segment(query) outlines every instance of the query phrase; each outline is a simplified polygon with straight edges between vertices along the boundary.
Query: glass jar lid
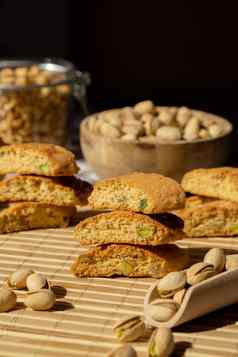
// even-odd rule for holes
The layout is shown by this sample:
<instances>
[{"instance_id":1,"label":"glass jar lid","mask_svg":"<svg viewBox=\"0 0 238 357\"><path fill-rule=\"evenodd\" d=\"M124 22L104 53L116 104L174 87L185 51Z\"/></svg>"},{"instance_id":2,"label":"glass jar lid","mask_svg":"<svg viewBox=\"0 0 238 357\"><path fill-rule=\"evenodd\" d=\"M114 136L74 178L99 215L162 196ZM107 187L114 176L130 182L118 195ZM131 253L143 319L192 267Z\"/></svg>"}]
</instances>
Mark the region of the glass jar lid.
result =
<instances>
[{"instance_id":1,"label":"glass jar lid","mask_svg":"<svg viewBox=\"0 0 238 357\"><path fill-rule=\"evenodd\" d=\"M11 91L26 90L30 90L38 88L55 86L67 84L72 86L76 84L79 85L86 86L90 84L90 75L86 72L82 72L76 69L74 65L70 62L62 59L48 58L43 59L33 60L23 60L19 59L9 60L0 60L0 73L4 70L14 71L21 68L29 69L35 66L42 71L54 73L56 75L50 82L46 84L36 83L32 83L23 85L15 83L0 83L0 92Z\"/></svg>"}]
</instances>

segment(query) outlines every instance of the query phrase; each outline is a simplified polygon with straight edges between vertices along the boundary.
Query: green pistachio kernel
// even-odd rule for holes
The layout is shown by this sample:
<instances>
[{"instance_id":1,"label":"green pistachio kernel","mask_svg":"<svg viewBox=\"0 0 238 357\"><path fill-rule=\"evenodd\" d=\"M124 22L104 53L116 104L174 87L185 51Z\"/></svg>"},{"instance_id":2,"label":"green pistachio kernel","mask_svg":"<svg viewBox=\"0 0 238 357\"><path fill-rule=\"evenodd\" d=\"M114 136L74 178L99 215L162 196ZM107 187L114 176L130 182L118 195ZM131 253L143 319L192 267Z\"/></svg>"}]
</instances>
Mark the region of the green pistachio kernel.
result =
<instances>
[{"instance_id":1,"label":"green pistachio kernel","mask_svg":"<svg viewBox=\"0 0 238 357\"><path fill-rule=\"evenodd\" d=\"M231 231L238 234L238 224L234 224L236 225L231 226Z\"/></svg>"},{"instance_id":2,"label":"green pistachio kernel","mask_svg":"<svg viewBox=\"0 0 238 357\"><path fill-rule=\"evenodd\" d=\"M154 228L152 227L139 227L138 229L137 227L137 232L138 236L147 239L145 238L150 238L152 237L154 232Z\"/></svg>"},{"instance_id":3,"label":"green pistachio kernel","mask_svg":"<svg viewBox=\"0 0 238 357\"><path fill-rule=\"evenodd\" d=\"M40 170L44 173L48 173L49 168L48 164L43 164L39 166Z\"/></svg>"},{"instance_id":4,"label":"green pistachio kernel","mask_svg":"<svg viewBox=\"0 0 238 357\"><path fill-rule=\"evenodd\" d=\"M123 330L119 328L117 328L115 332L116 332L116 336L120 339L121 338L123 334Z\"/></svg>"},{"instance_id":5,"label":"green pistachio kernel","mask_svg":"<svg viewBox=\"0 0 238 357\"><path fill-rule=\"evenodd\" d=\"M156 357L156 347L154 342L152 342L149 348L149 357Z\"/></svg>"},{"instance_id":6,"label":"green pistachio kernel","mask_svg":"<svg viewBox=\"0 0 238 357\"><path fill-rule=\"evenodd\" d=\"M133 266L129 263L127 261L123 261L120 265L120 270L123 275L127 276L131 274L133 270Z\"/></svg>"},{"instance_id":7,"label":"green pistachio kernel","mask_svg":"<svg viewBox=\"0 0 238 357\"><path fill-rule=\"evenodd\" d=\"M141 201L140 199L139 208L140 210L144 210L148 205L148 203L147 199L142 199Z\"/></svg>"}]
</instances>

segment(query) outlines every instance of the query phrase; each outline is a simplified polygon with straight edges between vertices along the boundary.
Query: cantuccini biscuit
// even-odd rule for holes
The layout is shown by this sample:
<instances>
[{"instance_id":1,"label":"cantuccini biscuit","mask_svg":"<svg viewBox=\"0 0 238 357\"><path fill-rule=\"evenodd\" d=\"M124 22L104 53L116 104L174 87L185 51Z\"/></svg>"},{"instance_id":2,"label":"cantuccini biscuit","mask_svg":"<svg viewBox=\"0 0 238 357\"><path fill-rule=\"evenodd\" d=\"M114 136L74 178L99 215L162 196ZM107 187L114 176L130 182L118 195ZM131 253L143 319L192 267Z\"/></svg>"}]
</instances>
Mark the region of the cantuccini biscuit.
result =
<instances>
[{"instance_id":1,"label":"cantuccini biscuit","mask_svg":"<svg viewBox=\"0 0 238 357\"><path fill-rule=\"evenodd\" d=\"M169 242L184 238L184 234L182 230L184 225L182 219L170 213L157 214L149 216L139 213L124 211L114 211L112 212L102 213L98 215L85 219L78 224L75 229L75 235L82 245L116 243L122 243L144 245L154 245L165 244Z\"/></svg>"},{"instance_id":2,"label":"cantuccini biscuit","mask_svg":"<svg viewBox=\"0 0 238 357\"><path fill-rule=\"evenodd\" d=\"M78 169L75 162L75 158L74 154L64 148L63 147L51 144L35 143L28 143L24 144L5 145L0 148L0 175L4 175L9 173L32 174L48 176L71 176L77 173Z\"/></svg>"},{"instance_id":3,"label":"cantuccini biscuit","mask_svg":"<svg viewBox=\"0 0 238 357\"><path fill-rule=\"evenodd\" d=\"M69 225L71 217L75 214L75 207L62 207L39 203L31 202L25 202L23 203L17 203L9 205L9 207L3 208L0 212L0 233L7 233L27 230L39 228L50 228L65 227Z\"/></svg>"},{"instance_id":4,"label":"cantuccini biscuit","mask_svg":"<svg viewBox=\"0 0 238 357\"><path fill-rule=\"evenodd\" d=\"M203 205L207 203L213 202L219 200L214 198L209 197L201 196L194 195L194 196L187 197L185 201L185 209L191 208Z\"/></svg>"},{"instance_id":5,"label":"cantuccini biscuit","mask_svg":"<svg viewBox=\"0 0 238 357\"><path fill-rule=\"evenodd\" d=\"M15 175L0 181L0 202L9 202L28 201L46 203L54 205L65 206L83 205L87 204L87 199L93 187L88 183L74 177L70 177L48 178L43 176L23 175Z\"/></svg>"},{"instance_id":6,"label":"cantuccini biscuit","mask_svg":"<svg viewBox=\"0 0 238 357\"><path fill-rule=\"evenodd\" d=\"M185 174L182 180L182 186L186 192L189 192L196 195L200 195L205 196L238 202L238 168L226 167L221 168L203 169L197 169L189 172Z\"/></svg>"},{"instance_id":7,"label":"cantuccini biscuit","mask_svg":"<svg viewBox=\"0 0 238 357\"><path fill-rule=\"evenodd\" d=\"M153 247L148 246L146 247L123 244L110 244L108 245L101 245L90 249L87 253L80 255L71 267L71 271L78 277L97 277L102 276L106 277L115 276L138 277L150 277L159 278L172 271L176 271L181 270L187 266L188 262L188 256L186 250L181 249L174 245L168 245Z\"/></svg>"},{"instance_id":8,"label":"cantuccini biscuit","mask_svg":"<svg viewBox=\"0 0 238 357\"><path fill-rule=\"evenodd\" d=\"M211 237L216 236L220 237L227 236L234 236L238 235L238 204L233 202L222 200L214 200L214 201L202 204L195 205L185 209L177 212L177 213L184 221L184 231L187 236L194 237Z\"/></svg>"},{"instance_id":9,"label":"cantuccini biscuit","mask_svg":"<svg viewBox=\"0 0 238 357\"><path fill-rule=\"evenodd\" d=\"M127 175L99 181L95 184L94 189L89 199L90 206L95 209L130 210L149 214L165 212L183 207L185 198L185 195L180 185L172 179L163 176L159 174L134 173Z\"/></svg>"}]
</instances>

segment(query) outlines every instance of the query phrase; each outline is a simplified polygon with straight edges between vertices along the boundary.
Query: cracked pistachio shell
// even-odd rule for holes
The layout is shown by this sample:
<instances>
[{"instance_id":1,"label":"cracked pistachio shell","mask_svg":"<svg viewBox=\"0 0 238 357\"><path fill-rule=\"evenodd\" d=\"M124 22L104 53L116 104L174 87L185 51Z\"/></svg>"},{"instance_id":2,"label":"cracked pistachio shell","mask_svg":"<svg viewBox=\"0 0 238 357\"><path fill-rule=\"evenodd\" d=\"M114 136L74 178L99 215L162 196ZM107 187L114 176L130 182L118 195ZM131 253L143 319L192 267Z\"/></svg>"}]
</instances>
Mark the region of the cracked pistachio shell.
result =
<instances>
[{"instance_id":1,"label":"cracked pistachio shell","mask_svg":"<svg viewBox=\"0 0 238 357\"><path fill-rule=\"evenodd\" d=\"M137 354L135 350L131 345L127 344L115 349L109 353L108 357L137 357Z\"/></svg>"},{"instance_id":2,"label":"cracked pistachio shell","mask_svg":"<svg viewBox=\"0 0 238 357\"><path fill-rule=\"evenodd\" d=\"M26 286L26 281L29 275L33 274L33 272L31 269L27 268L19 268L19 269L12 273L8 279L8 285L13 288L18 289L24 289Z\"/></svg>"},{"instance_id":3,"label":"cracked pistachio shell","mask_svg":"<svg viewBox=\"0 0 238 357\"><path fill-rule=\"evenodd\" d=\"M226 265L225 263L226 270L232 270L238 268L238 254L233 254L231 255L227 255L226 258Z\"/></svg>"},{"instance_id":4,"label":"cracked pistachio shell","mask_svg":"<svg viewBox=\"0 0 238 357\"><path fill-rule=\"evenodd\" d=\"M2 287L1 289L0 287L0 312L6 312L12 310L16 305L17 301L17 297L14 291L6 287Z\"/></svg>"},{"instance_id":5,"label":"cracked pistachio shell","mask_svg":"<svg viewBox=\"0 0 238 357\"><path fill-rule=\"evenodd\" d=\"M142 316L134 316L130 317L124 318L114 325L113 329L115 334L119 341L124 342L136 341L138 339L144 334L145 330L145 324L141 317Z\"/></svg>"},{"instance_id":6,"label":"cracked pistachio shell","mask_svg":"<svg viewBox=\"0 0 238 357\"><path fill-rule=\"evenodd\" d=\"M169 357L172 353L175 347L174 339L173 336L172 332L169 328L161 327L160 327L153 332L149 341L148 346L147 353L147 357Z\"/></svg>"},{"instance_id":7,"label":"cracked pistachio shell","mask_svg":"<svg viewBox=\"0 0 238 357\"><path fill-rule=\"evenodd\" d=\"M204 257L204 262L207 263L212 264L216 273L219 273L223 271L224 270L226 258L224 253L223 249L217 248L213 248L209 250Z\"/></svg>"},{"instance_id":8,"label":"cracked pistachio shell","mask_svg":"<svg viewBox=\"0 0 238 357\"><path fill-rule=\"evenodd\" d=\"M157 289L160 297L163 298L167 298L171 297L178 291L184 288L184 287L186 283L186 274L182 271L178 271L180 272L171 272L161 279L159 281L157 285Z\"/></svg>"},{"instance_id":9,"label":"cracked pistachio shell","mask_svg":"<svg viewBox=\"0 0 238 357\"><path fill-rule=\"evenodd\" d=\"M161 322L169 321L175 314L176 313L178 309L178 305L171 299L163 300L165 299L155 299L151 304L147 305L147 313L149 317L156 321Z\"/></svg>"},{"instance_id":10,"label":"cracked pistachio shell","mask_svg":"<svg viewBox=\"0 0 238 357\"><path fill-rule=\"evenodd\" d=\"M203 281L215 275L215 271L213 265L209 263L201 262L200 262L191 266L187 271L187 283L190 285L194 285Z\"/></svg>"},{"instance_id":11,"label":"cracked pistachio shell","mask_svg":"<svg viewBox=\"0 0 238 357\"><path fill-rule=\"evenodd\" d=\"M181 305L184 298L187 290L185 289L183 289L179 291L173 296L173 301L179 305Z\"/></svg>"},{"instance_id":12,"label":"cracked pistachio shell","mask_svg":"<svg viewBox=\"0 0 238 357\"><path fill-rule=\"evenodd\" d=\"M17 297L14 291L6 287L2 287L0 290L0 312L6 312L12 310L16 305Z\"/></svg>"},{"instance_id":13,"label":"cracked pistachio shell","mask_svg":"<svg viewBox=\"0 0 238 357\"><path fill-rule=\"evenodd\" d=\"M33 292L34 291L38 291L42 289L47 286L48 286L48 283L46 277L43 275L38 273L34 273L30 275L29 275L26 280L26 285L28 290Z\"/></svg>"},{"instance_id":14,"label":"cracked pistachio shell","mask_svg":"<svg viewBox=\"0 0 238 357\"><path fill-rule=\"evenodd\" d=\"M55 302L55 297L54 292L50 289L43 289L41 290L36 292L32 292L28 293L24 301L25 305L33 310L41 311L48 310L49 310L54 306Z\"/></svg>"}]
</instances>

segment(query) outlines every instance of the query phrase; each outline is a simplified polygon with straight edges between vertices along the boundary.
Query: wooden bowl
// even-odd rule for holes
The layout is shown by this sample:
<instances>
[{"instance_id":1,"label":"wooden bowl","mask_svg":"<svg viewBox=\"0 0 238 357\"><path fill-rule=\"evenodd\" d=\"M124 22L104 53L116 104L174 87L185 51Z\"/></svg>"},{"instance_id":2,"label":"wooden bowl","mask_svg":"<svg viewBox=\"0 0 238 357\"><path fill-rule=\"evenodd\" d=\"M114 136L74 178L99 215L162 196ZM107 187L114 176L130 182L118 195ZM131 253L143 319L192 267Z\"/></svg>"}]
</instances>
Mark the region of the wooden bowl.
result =
<instances>
[{"instance_id":1,"label":"wooden bowl","mask_svg":"<svg viewBox=\"0 0 238 357\"><path fill-rule=\"evenodd\" d=\"M88 130L87 123L90 116L86 118L81 122L80 131L80 139L82 151L85 158L91 167L100 178L106 178L126 174L137 171L151 173L153 172L168 176L180 181L183 176L186 172L196 168L206 168L224 165L230 156L232 148L232 142L231 135L233 128L232 124L227 120L218 116L200 111L193 110L194 114L206 115L206 117L218 121L223 125L225 134L213 139L200 139L192 142L180 141L167 142L158 141L155 143L143 143L136 140L124 142L119 139L110 138Z\"/></svg>"}]
</instances>

